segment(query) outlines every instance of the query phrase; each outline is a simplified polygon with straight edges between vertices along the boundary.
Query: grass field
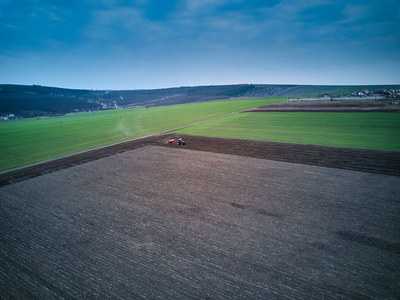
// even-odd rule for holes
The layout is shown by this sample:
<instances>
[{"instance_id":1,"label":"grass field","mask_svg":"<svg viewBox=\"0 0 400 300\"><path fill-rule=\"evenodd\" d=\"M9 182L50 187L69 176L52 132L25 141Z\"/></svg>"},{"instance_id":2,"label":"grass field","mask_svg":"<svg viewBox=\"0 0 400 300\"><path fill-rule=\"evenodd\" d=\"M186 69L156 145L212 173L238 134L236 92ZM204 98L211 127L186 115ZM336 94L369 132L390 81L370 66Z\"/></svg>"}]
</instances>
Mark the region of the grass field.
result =
<instances>
[{"instance_id":1,"label":"grass field","mask_svg":"<svg viewBox=\"0 0 400 300\"><path fill-rule=\"evenodd\" d=\"M182 134L244 139L279 142L319 145L325 146L394 151L400 151L400 114L396 113L306 113L302 112L262 113L243 113L215 120L177 131Z\"/></svg>"},{"instance_id":2,"label":"grass field","mask_svg":"<svg viewBox=\"0 0 400 300\"><path fill-rule=\"evenodd\" d=\"M124 110L117 110L88 113L73 114L60 117L18 120L0 123L0 171L30 164L118 142L172 129L246 109L279 101L279 99L251 99L253 100L217 101L189 104Z\"/></svg>"}]
</instances>

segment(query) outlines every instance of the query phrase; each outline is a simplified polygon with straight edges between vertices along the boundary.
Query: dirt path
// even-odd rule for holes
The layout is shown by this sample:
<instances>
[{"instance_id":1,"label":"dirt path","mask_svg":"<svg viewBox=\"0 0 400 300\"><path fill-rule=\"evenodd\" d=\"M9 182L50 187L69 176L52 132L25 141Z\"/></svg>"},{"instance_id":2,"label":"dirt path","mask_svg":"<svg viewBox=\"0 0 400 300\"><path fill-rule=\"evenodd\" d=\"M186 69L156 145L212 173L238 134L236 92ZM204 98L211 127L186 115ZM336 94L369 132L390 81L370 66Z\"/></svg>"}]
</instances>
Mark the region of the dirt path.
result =
<instances>
[{"instance_id":1,"label":"dirt path","mask_svg":"<svg viewBox=\"0 0 400 300\"><path fill-rule=\"evenodd\" d=\"M181 148L211 152L251 157L303 164L320 166L381 174L400 176L400 153L396 152L352 149L282 143L253 141L193 136L181 136L188 143ZM179 148L181 146L171 145L166 145L166 141L171 138L177 138L177 136L169 134L170 135L158 135L117 144L46 162L0 174L0 186L3 186L35 177L73 166L99 159L100 158L142 147L148 145L154 145Z\"/></svg>"}]
</instances>

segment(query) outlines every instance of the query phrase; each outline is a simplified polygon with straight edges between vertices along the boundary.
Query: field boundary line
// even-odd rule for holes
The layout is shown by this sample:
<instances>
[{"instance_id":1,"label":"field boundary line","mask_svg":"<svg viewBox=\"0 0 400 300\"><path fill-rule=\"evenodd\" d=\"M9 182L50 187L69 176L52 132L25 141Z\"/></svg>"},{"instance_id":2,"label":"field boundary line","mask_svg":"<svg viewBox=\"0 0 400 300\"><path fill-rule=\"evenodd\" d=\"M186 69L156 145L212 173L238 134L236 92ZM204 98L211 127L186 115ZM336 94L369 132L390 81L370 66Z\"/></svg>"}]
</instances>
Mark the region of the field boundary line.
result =
<instances>
[{"instance_id":1,"label":"field boundary line","mask_svg":"<svg viewBox=\"0 0 400 300\"><path fill-rule=\"evenodd\" d=\"M242 110L237 112L233 112L228 114L201 121L195 123L182 126L175 128L162 131L147 135L127 140L93 148L61 156L46 160L35 163L14 168L2 171L0 171L0 176L8 173L22 170L26 168L34 167L39 165L55 161L78 155L84 154L89 152L99 150L118 145L122 145L122 144L131 142L156 136L161 135L178 130L197 125L203 123L211 121L217 119L222 118L236 114L242 113L247 110Z\"/></svg>"}]
</instances>

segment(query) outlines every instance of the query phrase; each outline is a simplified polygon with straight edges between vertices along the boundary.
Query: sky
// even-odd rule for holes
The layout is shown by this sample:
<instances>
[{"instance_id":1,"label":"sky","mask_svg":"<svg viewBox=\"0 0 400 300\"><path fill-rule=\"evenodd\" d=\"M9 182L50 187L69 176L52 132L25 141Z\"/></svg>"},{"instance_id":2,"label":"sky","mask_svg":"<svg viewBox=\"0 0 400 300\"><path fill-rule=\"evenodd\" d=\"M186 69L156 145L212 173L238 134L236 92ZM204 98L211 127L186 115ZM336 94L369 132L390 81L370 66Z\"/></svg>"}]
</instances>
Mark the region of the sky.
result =
<instances>
[{"instance_id":1,"label":"sky","mask_svg":"<svg viewBox=\"0 0 400 300\"><path fill-rule=\"evenodd\" d=\"M0 83L39 85L85 89L147 89L188 86L251 83L259 84L365 85L380 84L400 84L400 0L179 0L0 0Z\"/></svg>"}]
</instances>

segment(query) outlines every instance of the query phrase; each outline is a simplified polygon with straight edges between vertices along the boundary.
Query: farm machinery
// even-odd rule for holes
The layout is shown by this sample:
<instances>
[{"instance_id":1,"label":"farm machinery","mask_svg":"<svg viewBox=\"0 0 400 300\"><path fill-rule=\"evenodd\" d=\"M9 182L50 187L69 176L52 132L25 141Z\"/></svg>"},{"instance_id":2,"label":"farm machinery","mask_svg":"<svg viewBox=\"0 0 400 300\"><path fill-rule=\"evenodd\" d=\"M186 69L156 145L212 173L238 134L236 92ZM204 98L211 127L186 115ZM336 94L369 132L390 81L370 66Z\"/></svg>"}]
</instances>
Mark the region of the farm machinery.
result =
<instances>
[{"instance_id":1,"label":"farm machinery","mask_svg":"<svg viewBox=\"0 0 400 300\"><path fill-rule=\"evenodd\" d=\"M172 139L168 140L167 143L167 144L174 145L186 145L186 144L180 137L178 140Z\"/></svg>"}]
</instances>

